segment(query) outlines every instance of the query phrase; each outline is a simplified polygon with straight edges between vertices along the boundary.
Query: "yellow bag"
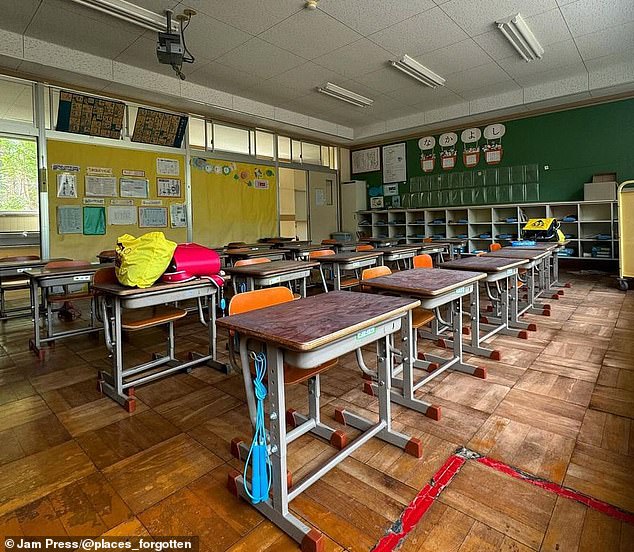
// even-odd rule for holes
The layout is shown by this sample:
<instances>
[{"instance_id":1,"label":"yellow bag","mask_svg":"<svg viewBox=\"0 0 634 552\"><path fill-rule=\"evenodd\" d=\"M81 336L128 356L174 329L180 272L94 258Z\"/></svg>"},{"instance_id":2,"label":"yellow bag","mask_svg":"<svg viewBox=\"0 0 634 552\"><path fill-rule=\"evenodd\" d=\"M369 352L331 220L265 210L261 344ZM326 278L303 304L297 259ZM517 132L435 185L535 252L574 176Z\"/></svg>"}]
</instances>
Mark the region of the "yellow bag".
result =
<instances>
[{"instance_id":1,"label":"yellow bag","mask_svg":"<svg viewBox=\"0 0 634 552\"><path fill-rule=\"evenodd\" d=\"M136 239L133 235L126 234L118 238L116 251L115 270L117 278L122 285L134 287L145 288L152 286L164 273L172 259L173 254L177 244L166 239L162 231L145 233Z\"/></svg>"}]
</instances>

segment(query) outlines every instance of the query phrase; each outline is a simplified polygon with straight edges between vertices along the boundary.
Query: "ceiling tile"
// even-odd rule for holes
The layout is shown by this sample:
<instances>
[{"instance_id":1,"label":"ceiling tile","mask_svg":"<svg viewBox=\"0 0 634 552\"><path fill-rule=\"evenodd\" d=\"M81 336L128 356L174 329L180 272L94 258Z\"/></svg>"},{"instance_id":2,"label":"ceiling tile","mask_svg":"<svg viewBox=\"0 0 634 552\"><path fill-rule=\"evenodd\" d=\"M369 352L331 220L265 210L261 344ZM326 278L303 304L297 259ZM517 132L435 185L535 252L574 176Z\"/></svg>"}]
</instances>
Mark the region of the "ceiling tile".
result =
<instances>
[{"instance_id":1,"label":"ceiling tile","mask_svg":"<svg viewBox=\"0 0 634 552\"><path fill-rule=\"evenodd\" d=\"M452 92L447 90L444 94L436 96L430 96L415 104L415 107L422 111L427 111L432 109L436 109L460 103L464 101L462 97Z\"/></svg>"},{"instance_id":2,"label":"ceiling tile","mask_svg":"<svg viewBox=\"0 0 634 552\"><path fill-rule=\"evenodd\" d=\"M2 3L2 16L0 19L0 28L22 34L31 20L40 4L41 0L4 0Z\"/></svg>"},{"instance_id":3,"label":"ceiling tile","mask_svg":"<svg viewBox=\"0 0 634 552\"><path fill-rule=\"evenodd\" d=\"M25 34L31 37L102 57L112 59L128 47L144 33L143 29L88 8L75 4L68 3L57 0L45 0L28 27ZM72 32L60 32L61 29L72 30Z\"/></svg>"},{"instance_id":4,"label":"ceiling tile","mask_svg":"<svg viewBox=\"0 0 634 552\"><path fill-rule=\"evenodd\" d=\"M393 99L408 105L418 105L427 101L433 101L439 98L452 97L456 97L455 93L443 87L433 88L428 87L421 84L416 83L404 88L402 88L388 93L388 96Z\"/></svg>"},{"instance_id":5,"label":"ceiling tile","mask_svg":"<svg viewBox=\"0 0 634 552\"><path fill-rule=\"evenodd\" d=\"M465 91L493 85L497 83L510 82L512 78L496 63L492 62L487 64L476 67L457 73L452 74L447 77L446 87L460 94Z\"/></svg>"},{"instance_id":6,"label":"ceiling tile","mask_svg":"<svg viewBox=\"0 0 634 552\"><path fill-rule=\"evenodd\" d=\"M253 0L249 1L239 0L185 0L179 7L189 6L197 10L251 34L257 34L261 33L299 11L303 9L304 2L297 0Z\"/></svg>"},{"instance_id":7,"label":"ceiling tile","mask_svg":"<svg viewBox=\"0 0 634 552\"><path fill-rule=\"evenodd\" d=\"M288 88L277 83L274 78L269 80L251 80L251 86L241 94L253 99L274 105L285 105L290 100L300 97L302 94L295 89Z\"/></svg>"},{"instance_id":8,"label":"ceiling tile","mask_svg":"<svg viewBox=\"0 0 634 552\"><path fill-rule=\"evenodd\" d=\"M543 59L529 63L525 62L521 57L515 56L501 60L498 63L511 77L516 78L528 76L560 67L569 66L582 61L577 49L573 41L569 40L554 44L549 47Z\"/></svg>"},{"instance_id":9,"label":"ceiling tile","mask_svg":"<svg viewBox=\"0 0 634 552\"><path fill-rule=\"evenodd\" d=\"M585 63L589 72L590 88L592 90L623 85L629 85L629 88L633 88L634 78L634 51L631 51L590 60Z\"/></svg>"},{"instance_id":10,"label":"ceiling tile","mask_svg":"<svg viewBox=\"0 0 634 552\"><path fill-rule=\"evenodd\" d=\"M354 80L375 90L384 93L411 85L412 79L401 72L391 67L387 66L378 70L355 78Z\"/></svg>"},{"instance_id":11,"label":"ceiling tile","mask_svg":"<svg viewBox=\"0 0 634 552\"><path fill-rule=\"evenodd\" d=\"M634 49L634 22L629 23L585 35L575 38L575 42L584 60L588 60L600 57L620 53L618 52Z\"/></svg>"},{"instance_id":12,"label":"ceiling tile","mask_svg":"<svg viewBox=\"0 0 634 552\"><path fill-rule=\"evenodd\" d=\"M490 84L474 89L460 92L460 96L465 99L470 101L481 98L514 92L515 91L521 91L521 87L512 81L507 81L499 83Z\"/></svg>"},{"instance_id":13,"label":"ceiling tile","mask_svg":"<svg viewBox=\"0 0 634 552\"><path fill-rule=\"evenodd\" d=\"M283 21L259 35L259 37L279 47L308 59L313 59L345 45L357 41L362 36L323 12L318 11L303 10Z\"/></svg>"},{"instance_id":14,"label":"ceiling tile","mask_svg":"<svg viewBox=\"0 0 634 552\"><path fill-rule=\"evenodd\" d=\"M497 111L515 106L519 106L523 105L524 96L522 89L518 88L502 92L494 95L490 95L470 100L469 105L470 114L475 114L487 112Z\"/></svg>"},{"instance_id":15,"label":"ceiling tile","mask_svg":"<svg viewBox=\"0 0 634 552\"><path fill-rule=\"evenodd\" d=\"M442 5L442 9L472 37L492 30L495 25L495 21L519 13L526 18L539 13L557 8L556 0L491 0L474 2L473 0L453 0Z\"/></svg>"},{"instance_id":16,"label":"ceiling tile","mask_svg":"<svg viewBox=\"0 0 634 552\"><path fill-rule=\"evenodd\" d=\"M110 84L111 81L97 78L53 67L52 66L28 61L23 61L20 65L19 69L21 73L37 77L41 79L54 81L67 84L69 86L83 88L94 91L99 91ZM112 75L112 66L108 74L108 80ZM109 62L111 66L113 62Z\"/></svg>"},{"instance_id":17,"label":"ceiling tile","mask_svg":"<svg viewBox=\"0 0 634 552\"><path fill-rule=\"evenodd\" d=\"M374 71L386 66L389 59L395 57L389 52L364 37L360 40L328 53L313 60L316 63L346 77L351 78Z\"/></svg>"},{"instance_id":18,"label":"ceiling tile","mask_svg":"<svg viewBox=\"0 0 634 552\"><path fill-rule=\"evenodd\" d=\"M482 48L471 39L465 40L428 53L423 56L416 56L418 61L438 74L444 77L451 74L488 63L491 59Z\"/></svg>"},{"instance_id":19,"label":"ceiling tile","mask_svg":"<svg viewBox=\"0 0 634 552\"><path fill-rule=\"evenodd\" d=\"M561 75L557 78L552 80L530 86L524 86L524 103L530 103L542 101L553 98L588 92L588 72L584 72L562 77Z\"/></svg>"},{"instance_id":20,"label":"ceiling tile","mask_svg":"<svg viewBox=\"0 0 634 552\"><path fill-rule=\"evenodd\" d=\"M499 30L495 29L474 37L473 39L492 59L496 61L514 56L518 56L517 52Z\"/></svg>"},{"instance_id":21,"label":"ceiling tile","mask_svg":"<svg viewBox=\"0 0 634 552\"><path fill-rule=\"evenodd\" d=\"M252 37L247 33L242 31L206 15L203 13L199 13L193 18L185 33L186 43L188 48L194 57L199 57L211 60L216 59L231 50L248 41Z\"/></svg>"},{"instance_id":22,"label":"ceiling tile","mask_svg":"<svg viewBox=\"0 0 634 552\"><path fill-rule=\"evenodd\" d=\"M611 27L634 21L634 2L631 0L579 0L576 2L562 6L561 10L573 36L578 36L591 33L604 28Z\"/></svg>"},{"instance_id":23,"label":"ceiling tile","mask_svg":"<svg viewBox=\"0 0 634 552\"><path fill-rule=\"evenodd\" d=\"M297 95L305 95L309 93L317 87L327 82L340 81L341 79L338 74L331 71L312 62L307 62L303 64L279 75L270 80L289 89L293 89L297 91Z\"/></svg>"},{"instance_id":24,"label":"ceiling tile","mask_svg":"<svg viewBox=\"0 0 634 552\"><path fill-rule=\"evenodd\" d=\"M468 38L465 32L444 13L439 6L430 10L373 34L369 38L384 48L399 56L406 54L414 55L429 52Z\"/></svg>"},{"instance_id":25,"label":"ceiling tile","mask_svg":"<svg viewBox=\"0 0 634 552\"><path fill-rule=\"evenodd\" d=\"M587 81L587 71L583 62L580 60L570 65L560 66L553 69L536 73L532 73L516 76L514 80L518 84L523 87L535 86L581 75Z\"/></svg>"},{"instance_id":26,"label":"ceiling tile","mask_svg":"<svg viewBox=\"0 0 634 552\"><path fill-rule=\"evenodd\" d=\"M4 56L12 58L18 58L18 63L24 54L23 36L15 32L0 29L0 53Z\"/></svg>"},{"instance_id":27,"label":"ceiling tile","mask_svg":"<svg viewBox=\"0 0 634 552\"><path fill-rule=\"evenodd\" d=\"M348 26L365 35L373 33L423 12L435 6L431 0L383 0L379 2L369 2L365 0L320 0L319 9L329 14Z\"/></svg>"},{"instance_id":28,"label":"ceiling tile","mask_svg":"<svg viewBox=\"0 0 634 552\"><path fill-rule=\"evenodd\" d=\"M275 46L258 38L253 39L215 60L225 65L252 74L254 78L258 77L267 79L284 72L292 68L305 63L304 59L292 53Z\"/></svg>"},{"instance_id":29,"label":"ceiling tile","mask_svg":"<svg viewBox=\"0 0 634 552\"><path fill-rule=\"evenodd\" d=\"M173 75L174 72L171 66L159 63L156 54L156 41L144 37L140 37L120 54L114 59L117 61L166 75ZM195 66L184 64L183 71L188 77ZM206 60L197 60L197 64L199 63L204 64Z\"/></svg>"},{"instance_id":30,"label":"ceiling tile","mask_svg":"<svg viewBox=\"0 0 634 552\"><path fill-rule=\"evenodd\" d=\"M214 89L238 94L248 89L253 86L255 80L251 74L223 65L217 62L201 63L197 62L192 67L192 72L187 74L187 80Z\"/></svg>"}]
</instances>

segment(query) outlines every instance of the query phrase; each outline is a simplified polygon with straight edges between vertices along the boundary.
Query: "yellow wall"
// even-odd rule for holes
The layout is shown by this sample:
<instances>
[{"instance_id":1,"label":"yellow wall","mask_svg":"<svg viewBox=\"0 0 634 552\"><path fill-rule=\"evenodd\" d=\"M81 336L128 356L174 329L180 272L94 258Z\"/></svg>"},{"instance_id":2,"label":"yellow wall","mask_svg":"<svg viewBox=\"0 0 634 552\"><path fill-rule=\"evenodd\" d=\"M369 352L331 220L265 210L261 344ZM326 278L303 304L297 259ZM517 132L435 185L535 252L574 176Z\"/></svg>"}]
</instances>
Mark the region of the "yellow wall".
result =
<instances>
[{"instance_id":1,"label":"yellow wall","mask_svg":"<svg viewBox=\"0 0 634 552\"><path fill-rule=\"evenodd\" d=\"M185 184L184 171L185 157L181 155L77 143L49 140L47 144L48 163L50 235L50 257L62 256L92 261L100 251L114 248L118 237L125 233L137 236L152 231L163 231L167 238L179 243L186 242L186 228L170 228L169 207L170 203L184 203ZM59 234L57 227L57 205L74 205L83 206L84 188L84 178L86 174L86 167L112 168L112 175L121 178L123 169L132 170L144 170L149 183L149 199L161 199L164 207L168 207L168 228L140 228L137 226L112 225L106 224L106 235ZM178 159L180 164L181 198L157 198L156 158ZM78 199L57 198L57 171L52 171L52 164L79 165L81 169L77 176ZM107 218L107 208L112 198L104 198ZM141 206L143 200L135 198L134 202L137 207Z\"/></svg>"},{"instance_id":2,"label":"yellow wall","mask_svg":"<svg viewBox=\"0 0 634 552\"><path fill-rule=\"evenodd\" d=\"M255 242L258 238L277 235L277 188L275 167L199 158L193 157L191 170L192 188L193 238L196 243L207 246L221 246L233 241ZM268 180L268 189L257 189L254 184L256 179Z\"/></svg>"}]
</instances>

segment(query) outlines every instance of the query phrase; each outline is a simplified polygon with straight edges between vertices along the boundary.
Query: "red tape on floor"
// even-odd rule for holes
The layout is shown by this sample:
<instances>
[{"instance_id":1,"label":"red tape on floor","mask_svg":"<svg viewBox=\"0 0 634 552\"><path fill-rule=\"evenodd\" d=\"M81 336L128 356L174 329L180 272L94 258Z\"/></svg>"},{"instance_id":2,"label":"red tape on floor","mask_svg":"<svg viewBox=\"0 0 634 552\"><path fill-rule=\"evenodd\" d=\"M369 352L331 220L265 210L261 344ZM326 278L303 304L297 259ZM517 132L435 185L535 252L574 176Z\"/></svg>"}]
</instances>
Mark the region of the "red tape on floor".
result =
<instances>
[{"instance_id":1,"label":"red tape on floor","mask_svg":"<svg viewBox=\"0 0 634 552\"><path fill-rule=\"evenodd\" d=\"M391 552L395 550L415 527L435 501L458 473L467 460L473 460L512 477L529 483L568 499L574 500L611 517L630 524L634 524L634 514L620 509L610 504L557 484L527 473L502 462L488 458L463 447L457 450L434 475L428 484L422 489L405 509L399 518L388 530L371 552Z\"/></svg>"},{"instance_id":2,"label":"red tape on floor","mask_svg":"<svg viewBox=\"0 0 634 552\"><path fill-rule=\"evenodd\" d=\"M498 461L483 456L475 459L480 463L510 476L514 478L522 480L568 499L576 501L611 517L630 524L634 524L634 514L627 512L607 503L574 490L529 474Z\"/></svg>"},{"instance_id":3,"label":"red tape on floor","mask_svg":"<svg viewBox=\"0 0 634 552\"><path fill-rule=\"evenodd\" d=\"M466 462L465 458L454 453L436 473L428 484L423 488L406 508L399 518L372 550L372 552L386 552L393 551L406 536L414 528L436 499L455 476Z\"/></svg>"}]
</instances>

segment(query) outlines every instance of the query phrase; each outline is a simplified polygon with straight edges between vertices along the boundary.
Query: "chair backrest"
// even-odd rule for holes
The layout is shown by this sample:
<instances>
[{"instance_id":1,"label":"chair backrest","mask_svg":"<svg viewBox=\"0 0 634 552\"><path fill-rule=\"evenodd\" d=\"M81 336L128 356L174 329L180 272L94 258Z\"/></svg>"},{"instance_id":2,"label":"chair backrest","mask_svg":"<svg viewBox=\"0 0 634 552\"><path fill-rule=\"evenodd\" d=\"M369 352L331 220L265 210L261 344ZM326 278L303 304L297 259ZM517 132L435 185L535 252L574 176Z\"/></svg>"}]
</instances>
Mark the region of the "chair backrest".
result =
<instances>
[{"instance_id":1,"label":"chair backrest","mask_svg":"<svg viewBox=\"0 0 634 552\"><path fill-rule=\"evenodd\" d=\"M366 280L392 274L392 272L390 268L386 266L377 266L369 268L363 270L362 275L362 280Z\"/></svg>"},{"instance_id":2,"label":"chair backrest","mask_svg":"<svg viewBox=\"0 0 634 552\"><path fill-rule=\"evenodd\" d=\"M45 268L49 269L60 268L84 268L92 266L90 262L78 260L66 260L62 261L53 261L46 264Z\"/></svg>"},{"instance_id":3,"label":"chair backrest","mask_svg":"<svg viewBox=\"0 0 634 552\"><path fill-rule=\"evenodd\" d=\"M362 244L356 246L356 250L357 252L370 251L374 249L374 246L370 244Z\"/></svg>"},{"instance_id":4,"label":"chair backrest","mask_svg":"<svg viewBox=\"0 0 634 552\"><path fill-rule=\"evenodd\" d=\"M282 286L273 287L240 293L233 296L230 302L228 311L230 315L238 314L274 305L292 301L295 299L293 293L289 288Z\"/></svg>"},{"instance_id":5,"label":"chair backrest","mask_svg":"<svg viewBox=\"0 0 634 552\"><path fill-rule=\"evenodd\" d=\"M98 269L95 273L93 277L93 284L118 283L114 267L108 267L104 268Z\"/></svg>"},{"instance_id":6,"label":"chair backrest","mask_svg":"<svg viewBox=\"0 0 634 552\"><path fill-rule=\"evenodd\" d=\"M243 259L235 262L234 265L236 267L257 264L266 263L272 261L268 258L264 257L258 257L260 258L255 258Z\"/></svg>"},{"instance_id":7,"label":"chair backrest","mask_svg":"<svg viewBox=\"0 0 634 552\"><path fill-rule=\"evenodd\" d=\"M493 243L489 245L489 251L496 251L501 249L502 248L501 244L497 243Z\"/></svg>"},{"instance_id":8,"label":"chair backrest","mask_svg":"<svg viewBox=\"0 0 634 552\"><path fill-rule=\"evenodd\" d=\"M321 245L333 245L337 244L337 240L333 239L324 239L321 241Z\"/></svg>"},{"instance_id":9,"label":"chair backrest","mask_svg":"<svg viewBox=\"0 0 634 552\"><path fill-rule=\"evenodd\" d=\"M103 257L106 258L115 258L117 252L113 249L110 250L104 250L100 252L97 256L99 258Z\"/></svg>"},{"instance_id":10,"label":"chair backrest","mask_svg":"<svg viewBox=\"0 0 634 552\"><path fill-rule=\"evenodd\" d=\"M39 256L33 255L27 255L23 256L12 256L0 258L0 262L17 262L33 260L39 260L40 258Z\"/></svg>"},{"instance_id":11,"label":"chair backrest","mask_svg":"<svg viewBox=\"0 0 634 552\"><path fill-rule=\"evenodd\" d=\"M321 250L311 251L309 255L309 259L315 259L313 258L328 256L333 255L336 253L332 250L328 249L323 249L325 250Z\"/></svg>"},{"instance_id":12,"label":"chair backrest","mask_svg":"<svg viewBox=\"0 0 634 552\"><path fill-rule=\"evenodd\" d=\"M427 237L423 239L423 243L432 243L432 241L433 241L431 237Z\"/></svg>"},{"instance_id":13,"label":"chair backrest","mask_svg":"<svg viewBox=\"0 0 634 552\"><path fill-rule=\"evenodd\" d=\"M242 247L246 245L246 243L242 241L238 241L236 242L231 242L227 244L226 248L230 249L233 248L237 248Z\"/></svg>"},{"instance_id":14,"label":"chair backrest","mask_svg":"<svg viewBox=\"0 0 634 552\"><path fill-rule=\"evenodd\" d=\"M433 262L432 257L428 254L420 254L413 257L413 268L433 268Z\"/></svg>"}]
</instances>

